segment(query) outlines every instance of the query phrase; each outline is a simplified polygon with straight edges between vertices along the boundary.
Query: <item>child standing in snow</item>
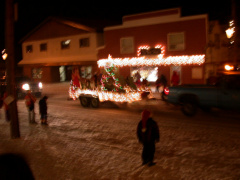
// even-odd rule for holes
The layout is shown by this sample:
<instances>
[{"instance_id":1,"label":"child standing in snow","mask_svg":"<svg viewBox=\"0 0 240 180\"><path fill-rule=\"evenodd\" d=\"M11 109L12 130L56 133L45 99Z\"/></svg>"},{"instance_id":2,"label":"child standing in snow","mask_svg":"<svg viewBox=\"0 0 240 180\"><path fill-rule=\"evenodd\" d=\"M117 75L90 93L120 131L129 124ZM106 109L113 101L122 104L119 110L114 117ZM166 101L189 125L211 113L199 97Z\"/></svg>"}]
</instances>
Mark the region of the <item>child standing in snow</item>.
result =
<instances>
[{"instance_id":1,"label":"child standing in snow","mask_svg":"<svg viewBox=\"0 0 240 180\"><path fill-rule=\"evenodd\" d=\"M137 135L139 142L143 144L142 159L143 163L142 163L143 165L147 164L150 166L155 165L155 163L153 162L155 150L155 143L158 142L159 142L159 129L157 123L153 120L151 116L151 112L147 110L144 110L142 113L142 118L138 125L137 130Z\"/></svg>"},{"instance_id":2,"label":"child standing in snow","mask_svg":"<svg viewBox=\"0 0 240 180\"><path fill-rule=\"evenodd\" d=\"M47 103L46 102L48 98L49 97L45 96L39 101L39 112L41 116L41 124L47 125Z\"/></svg>"}]
</instances>

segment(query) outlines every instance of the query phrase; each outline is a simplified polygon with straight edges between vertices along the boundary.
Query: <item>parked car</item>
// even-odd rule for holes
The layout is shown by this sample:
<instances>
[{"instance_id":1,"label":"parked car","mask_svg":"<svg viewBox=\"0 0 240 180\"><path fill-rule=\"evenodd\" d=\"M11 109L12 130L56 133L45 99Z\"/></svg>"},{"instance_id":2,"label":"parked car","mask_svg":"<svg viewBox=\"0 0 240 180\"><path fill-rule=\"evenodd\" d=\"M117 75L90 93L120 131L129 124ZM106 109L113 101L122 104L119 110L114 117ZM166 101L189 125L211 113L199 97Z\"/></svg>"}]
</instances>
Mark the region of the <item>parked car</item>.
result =
<instances>
[{"instance_id":1,"label":"parked car","mask_svg":"<svg viewBox=\"0 0 240 180\"><path fill-rule=\"evenodd\" d=\"M212 107L221 109L240 110L240 71L236 72L226 72L219 76L217 83L214 85L185 85L169 87L167 93L168 94L166 98L169 103L180 105L183 113L188 116L192 116L196 114L198 108L201 108L202 110L209 111Z\"/></svg>"},{"instance_id":2,"label":"parked car","mask_svg":"<svg viewBox=\"0 0 240 180\"><path fill-rule=\"evenodd\" d=\"M30 90L33 95L37 97L41 97L42 93L42 89L43 87L42 82L36 82L27 77L23 76L21 77L16 77L15 81L16 83L16 90L18 98L24 98L27 93L28 90Z\"/></svg>"}]
</instances>

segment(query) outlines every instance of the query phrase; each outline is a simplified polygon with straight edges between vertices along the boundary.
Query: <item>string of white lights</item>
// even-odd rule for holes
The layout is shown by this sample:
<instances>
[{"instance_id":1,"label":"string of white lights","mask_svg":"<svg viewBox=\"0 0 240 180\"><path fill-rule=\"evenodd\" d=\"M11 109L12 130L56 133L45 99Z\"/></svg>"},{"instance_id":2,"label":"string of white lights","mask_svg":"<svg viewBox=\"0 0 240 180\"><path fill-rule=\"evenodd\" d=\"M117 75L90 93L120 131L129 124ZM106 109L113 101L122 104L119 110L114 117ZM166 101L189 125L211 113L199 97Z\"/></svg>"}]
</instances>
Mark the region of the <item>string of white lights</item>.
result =
<instances>
[{"instance_id":1,"label":"string of white lights","mask_svg":"<svg viewBox=\"0 0 240 180\"><path fill-rule=\"evenodd\" d=\"M141 50L149 50L151 46L144 45L146 46L141 46L138 48L137 55L139 57L125 58L114 58L109 54L108 58L106 59L100 59L98 62L98 67L108 67L114 64L114 66L120 67L127 66L154 66L179 65L200 65L204 63L205 61L205 55L195 55L175 56L171 56L164 58L165 52L165 47L159 44L154 47L155 49L159 49L161 50L161 54L154 58L150 58L145 56L140 56L141 54Z\"/></svg>"},{"instance_id":2,"label":"string of white lights","mask_svg":"<svg viewBox=\"0 0 240 180\"><path fill-rule=\"evenodd\" d=\"M189 55L183 56L171 56L164 58L162 54L158 56L158 58L137 57L127 58L112 58L111 54L107 59L102 59L98 60L98 67L108 67L112 65L113 64L118 67L131 66L157 66L176 65L202 65L205 61L205 55L193 55L187 56Z\"/></svg>"}]
</instances>

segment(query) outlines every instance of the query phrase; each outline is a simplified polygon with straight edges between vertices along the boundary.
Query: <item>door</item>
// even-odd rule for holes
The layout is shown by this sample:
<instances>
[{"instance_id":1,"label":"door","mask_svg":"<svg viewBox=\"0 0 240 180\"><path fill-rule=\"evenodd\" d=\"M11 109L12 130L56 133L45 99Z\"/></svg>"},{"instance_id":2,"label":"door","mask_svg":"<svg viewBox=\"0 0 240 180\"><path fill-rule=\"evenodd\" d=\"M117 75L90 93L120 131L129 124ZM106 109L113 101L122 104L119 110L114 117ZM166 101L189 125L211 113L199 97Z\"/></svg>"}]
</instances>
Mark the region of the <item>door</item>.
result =
<instances>
[{"instance_id":1,"label":"door","mask_svg":"<svg viewBox=\"0 0 240 180\"><path fill-rule=\"evenodd\" d=\"M66 70L65 66L60 66L59 69L60 78L60 82L62 82L66 81Z\"/></svg>"}]
</instances>

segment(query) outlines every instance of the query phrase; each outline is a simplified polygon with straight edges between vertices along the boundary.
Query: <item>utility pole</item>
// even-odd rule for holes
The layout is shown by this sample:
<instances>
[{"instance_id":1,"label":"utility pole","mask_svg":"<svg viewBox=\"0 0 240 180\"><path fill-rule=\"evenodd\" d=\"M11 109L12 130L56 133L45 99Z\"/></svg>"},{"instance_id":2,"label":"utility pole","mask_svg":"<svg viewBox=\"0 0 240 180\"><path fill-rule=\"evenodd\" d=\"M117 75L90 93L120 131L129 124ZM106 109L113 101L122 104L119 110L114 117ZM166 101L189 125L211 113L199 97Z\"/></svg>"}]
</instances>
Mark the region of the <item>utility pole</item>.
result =
<instances>
[{"instance_id":1,"label":"utility pole","mask_svg":"<svg viewBox=\"0 0 240 180\"><path fill-rule=\"evenodd\" d=\"M11 138L13 139L20 138L19 123L18 117L16 93L15 84L15 69L14 42L14 5L13 0L6 0L6 7L5 32L5 43L6 49L8 56L6 60L7 78L7 97L4 101L8 104L9 108L10 116L10 130Z\"/></svg>"},{"instance_id":2,"label":"utility pole","mask_svg":"<svg viewBox=\"0 0 240 180\"><path fill-rule=\"evenodd\" d=\"M237 64L240 59L239 58L239 54L238 49L240 46L240 41L239 37L240 39L239 25L240 21L239 23L239 16L237 15L238 9L237 10L239 3L238 5L236 0L233 0L231 1L232 5L232 15L231 13L232 17L233 21L234 21L235 31L233 39L234 39L233 48L233 61L235 65Z\"/></svg>"}]
</instances>

